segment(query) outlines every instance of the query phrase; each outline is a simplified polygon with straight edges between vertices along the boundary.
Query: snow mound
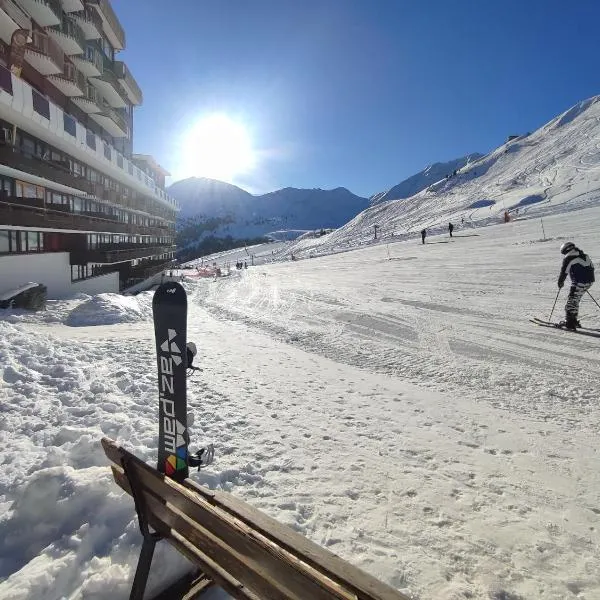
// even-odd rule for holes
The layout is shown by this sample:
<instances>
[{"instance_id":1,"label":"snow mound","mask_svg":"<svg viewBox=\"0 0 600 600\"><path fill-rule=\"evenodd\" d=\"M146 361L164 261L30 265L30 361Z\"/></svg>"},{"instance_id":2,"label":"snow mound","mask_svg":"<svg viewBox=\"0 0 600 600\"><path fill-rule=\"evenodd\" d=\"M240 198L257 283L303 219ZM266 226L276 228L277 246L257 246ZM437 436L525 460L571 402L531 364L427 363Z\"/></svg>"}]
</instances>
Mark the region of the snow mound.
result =
<instances>
[{"instance_id":1,"label":"snow mound","mask_svg":"<svg viewBox=\"0 0 600 600\"><path fill-rule=\"evenodd\" d=\"M65 324L74 327L84 326L111 325L122 323L131 323L150 320L151 316L151 294L143 293L136 296L124 296L112 293L106 293L91 297L73 309L65 320Z\"/></svg>"}]
</instances>

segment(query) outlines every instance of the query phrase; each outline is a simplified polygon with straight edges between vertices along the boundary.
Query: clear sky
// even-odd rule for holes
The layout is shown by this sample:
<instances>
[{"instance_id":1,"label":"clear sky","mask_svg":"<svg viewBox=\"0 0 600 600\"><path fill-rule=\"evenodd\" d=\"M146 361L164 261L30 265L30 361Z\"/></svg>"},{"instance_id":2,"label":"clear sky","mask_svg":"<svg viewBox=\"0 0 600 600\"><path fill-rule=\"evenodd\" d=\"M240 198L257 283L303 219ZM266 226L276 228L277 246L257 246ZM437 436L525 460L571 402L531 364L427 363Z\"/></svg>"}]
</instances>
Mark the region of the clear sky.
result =
<instances>
[{"instance_id":1,"label":"clear sky","mask_svg":"<svg viewBox=\"0 0 600 600\"><path fill-rule=\"evenodd\" d=\"M532 131L576 102L600 93L600 0L224 0L111 0L126 31L127 49L120 53L144 92L144 103L135 113L134 150L151 154L174 175L171 181L194 175L215 175L208 165L232 159L231 172L221 177L257 193L288 186L330 188L343 186L364 197L389 188L433 162L449 160L473 152L486 152L502 143L507 135ZM197 123L217 113L217 124L205 133ZM215 130L224 147L215 147ZM230 126L221 136L221 120Z\"/></svg>"}]
</instances>

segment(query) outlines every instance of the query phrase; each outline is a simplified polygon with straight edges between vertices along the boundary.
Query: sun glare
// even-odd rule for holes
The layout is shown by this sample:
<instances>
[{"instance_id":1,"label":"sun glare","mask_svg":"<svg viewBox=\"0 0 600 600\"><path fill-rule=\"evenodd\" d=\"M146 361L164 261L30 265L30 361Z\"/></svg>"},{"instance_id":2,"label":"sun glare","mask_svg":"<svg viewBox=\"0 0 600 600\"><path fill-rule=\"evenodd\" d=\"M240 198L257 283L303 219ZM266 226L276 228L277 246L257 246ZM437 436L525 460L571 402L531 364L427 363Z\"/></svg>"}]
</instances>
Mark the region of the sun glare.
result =
<instances>
[{"instance_id":1,"label":"sun glare","mask_svg":"<svg viewBox=\"0 0 600 600\"><path fill-rule=\"evenodd\" d=\"M243 125L222 114L214 114L205 117L198 121L191 129L185 141L183 151L188 170L191 175L206 177L230 182L236 176L250 171L255 166L255 156L250 138L246 129Z\"/></svg>"}]
</instances>

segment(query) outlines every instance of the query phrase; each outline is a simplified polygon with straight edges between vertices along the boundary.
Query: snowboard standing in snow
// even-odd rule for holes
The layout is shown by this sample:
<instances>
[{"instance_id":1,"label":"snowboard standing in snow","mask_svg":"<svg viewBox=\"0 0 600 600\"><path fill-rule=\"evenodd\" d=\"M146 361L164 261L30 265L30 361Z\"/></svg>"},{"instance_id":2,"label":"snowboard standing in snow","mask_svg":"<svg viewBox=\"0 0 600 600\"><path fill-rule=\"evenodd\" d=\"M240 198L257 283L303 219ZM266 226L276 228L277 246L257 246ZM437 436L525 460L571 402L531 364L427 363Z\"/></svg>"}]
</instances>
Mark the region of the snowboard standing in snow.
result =
<instances>
[{"instance_id":1,"label":"snowboard standing in snow","mask_svg":"<svg viewBox=\"0 0 600 600\"><path fill-rule=\"evenodd\" d=\"M187 426L186 375L187 361L186 351L187 343L187 295L180 283L168 282L159 286L153 297L153 312L158 372L159 402L159 419L158 470L178 481L185 479L188 475L188 453L189 437Z\"/></svg>"}]
</instances>

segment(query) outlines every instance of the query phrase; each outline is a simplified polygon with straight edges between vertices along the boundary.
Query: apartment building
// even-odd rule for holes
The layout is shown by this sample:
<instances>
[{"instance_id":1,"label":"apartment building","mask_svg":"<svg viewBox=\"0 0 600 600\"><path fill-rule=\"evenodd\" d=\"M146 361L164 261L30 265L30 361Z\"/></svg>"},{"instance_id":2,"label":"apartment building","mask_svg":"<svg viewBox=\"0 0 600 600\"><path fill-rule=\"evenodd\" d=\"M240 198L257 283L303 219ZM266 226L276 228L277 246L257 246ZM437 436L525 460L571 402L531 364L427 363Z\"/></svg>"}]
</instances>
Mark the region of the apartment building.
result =
<instances>
[{"instance_id":1,"label":"apartment building","mask_svg":"<svg viewBox=\"0 0 600 600\"><path fill-rule=\"evenodd\" d=\"M116 57L125 47L125 33L108 0L0 0L0 294L30 281L46 284L50 298L64 297L77 292L123 291L162 272L174 259L174 236L177 205L165 192L165 170L149 155L133 154L133 113L142 102L142 92L126 64Z\"/></svg>"}]
</instances>

